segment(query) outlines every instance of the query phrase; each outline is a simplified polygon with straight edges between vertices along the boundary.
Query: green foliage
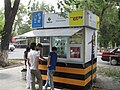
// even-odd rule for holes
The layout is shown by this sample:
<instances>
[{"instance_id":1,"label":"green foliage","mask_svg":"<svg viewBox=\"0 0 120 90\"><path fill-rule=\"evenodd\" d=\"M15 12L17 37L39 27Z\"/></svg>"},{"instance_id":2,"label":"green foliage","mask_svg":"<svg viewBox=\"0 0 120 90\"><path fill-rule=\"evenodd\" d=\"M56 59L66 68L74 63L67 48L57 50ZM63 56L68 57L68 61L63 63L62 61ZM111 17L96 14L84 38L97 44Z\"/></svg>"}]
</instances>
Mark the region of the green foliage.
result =
<instances>
[{"instance_id":1,"label":"green foliage","mask_svg":"<svg viewBox=\"0 0 120 90\"><path fill-rule=\"evenodd\" d=\"M29 25L27 24L22 24L22 26L20 27L18 31L18 35L28 32L31 30Z\"/></svg>"},{"instance_id":2,"label":"green foliage","mask_svg":"<svg viewBox=\"0 0 120 90\"><path fill-rule=\"evenodd\" d=\"M26 7L22 4L20 4L19 7L16 17L14 24L14 28L13 31L17 31L15 30L19 31L22 26L23 28L23 24L26 20L25 19L27 18L23 18L26 16L27 11Z\"/></svg>"},{"instance_id":3,"label":"green foliage","mask_svg":"<svg viewBox=\"0 0 120 90\"><path fill-rule=\"evenodd\" d=\"M0 37L1 35L3 30L4 24L4 18L3 9L0 9Z\"/></svg>"},{"instance_id":4,"label":"green foliage","mask_svg":"<svg viewBox=\"0 0 120 90\"><path fill-rule=\"evenodd\" d=\"M118 17L120 21L120 7L118 10Z\"/></svg>"},{"instance_id":5,"label":"green foliage","mask_svg":"<svg viewBox=\"0 0 120 90\"><path fill-rule=\"evenodd\" d=\"M115 1L117 0L95 0L93 4L92 2L92 8L90 10L92 11L100 17L100 27L98 39L99 42L98 42L101 47L105 47L107 48L111 42L111 46L115 47L114 46L116 42L117 46L120 44L120 40L119 42L118 38L120 34L119 32L118 34L120 26L119 24L120 20L118 18L118 9L116 7L118 3L118 2Z\"/></svg>"},{"instance_id":6,"label":"green foliage","mask_svg":"<svg viewBox=\"0 0 120 90\"><path fill-rule=\"evenodd\" d=\"M58 1L57 6L58 4L58 10L59 8L61 12L69 12L74 10L81 9L81 7L82 1L78 0L64 0L62 1Z\"/></svg>"}]
</instances>

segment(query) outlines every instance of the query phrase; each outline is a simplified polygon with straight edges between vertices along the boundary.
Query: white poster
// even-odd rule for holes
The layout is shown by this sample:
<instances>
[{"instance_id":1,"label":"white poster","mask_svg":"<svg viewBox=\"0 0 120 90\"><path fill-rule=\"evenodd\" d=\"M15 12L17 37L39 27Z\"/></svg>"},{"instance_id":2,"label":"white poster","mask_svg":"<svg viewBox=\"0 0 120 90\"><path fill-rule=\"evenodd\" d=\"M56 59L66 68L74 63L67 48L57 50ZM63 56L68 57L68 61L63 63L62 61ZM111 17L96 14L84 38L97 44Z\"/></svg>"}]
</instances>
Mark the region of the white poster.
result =
<instances>
[{"instance_id":1,"label":"white poster","mask_svg":"<svg viewBox=\"0 0 120 90\"><path fill-rule=\"evenodd\" d=\"M57 14L45 14L44 21L44 28L48 28L57 27L68 27L69 25L69 14L66 14L66 16L67 18L64 17Z\"/></svg>"}]
</instances>

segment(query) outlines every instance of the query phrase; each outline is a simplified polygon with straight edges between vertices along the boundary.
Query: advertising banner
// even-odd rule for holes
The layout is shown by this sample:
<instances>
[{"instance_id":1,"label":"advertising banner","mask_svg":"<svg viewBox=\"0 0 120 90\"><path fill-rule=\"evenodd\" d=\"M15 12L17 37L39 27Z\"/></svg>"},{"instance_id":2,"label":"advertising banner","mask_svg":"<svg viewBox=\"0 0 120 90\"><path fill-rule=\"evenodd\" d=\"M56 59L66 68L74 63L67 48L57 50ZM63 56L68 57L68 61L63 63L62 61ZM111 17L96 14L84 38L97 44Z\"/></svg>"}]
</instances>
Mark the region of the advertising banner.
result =
<instances>
[{"instance_id":1,"label":"advertising banner","mask_svg":"<svg viewBox=\"0 0 120 90\"><path fill-rule=\"evenodd\" d=\"M85 16L86 16L84 20L85 20L84 26L85 24L85 26L89 26L96 29L99 29L99 17L90 11L88 10L85 11Z\"/></svg>"},{"instance_id":2,"label":"advertising banner","mask_svg":"<svg viewBox=\"0 0 120 90\"><path fill-rule=\"evenodd\" d=\"M77 10L79 11L70 12L69 17L69 26L83 26L84 24L84 11L82 10Z\"/></svg>"},{"instance_id":3,"label":"advertising banner","mask_svg":"<svg viewBox=\"0 0 120 90\"><path fill-rule=\"evenodd\" d=\"M99 29L99 22L100 24L99 18L100 17L96 16L97 24L96 23L96 28Z\"/></svg>"},{"instance_id":4,"label":"advertising banner","mask_svg":"<svg viewBox=\"0 0 120 90\"><path fill-rule=\"evenodd\" d=\"M88 26L95 28L96 28L97 22L96 17L95 13L94 15L91 11L89 11L88 18L87 22L88 20Z\"/></svg>"},{"instance_id":5,"label":"advertising banner","mask_svg":"<svg viewBox=\"0 0 120 90\"><path fill-rule=\"evenodd\" d=\"M64 17L58 14L54 14L50 13L52 14L46 14L44 18L44 28L48 28L57 27L68 27L69 25L69 17L68 19L69 15L67 12L66 16L67 18Z\"/></svg>"},{"instance_id":6,"label":"advertising banner","mask_svg":"<svg viewBox=\"0 0 120 90\"><path fill-rule=\"evenodd\" d=\"M80 47L70 47L70 58L80 58Z\"/></svg>"},{"instance_id":7,"label":"advertising banner","mask_svg":"<svg viewBox=\"0 0 120 90\"><path fill-rule=\"evenodd\" d=\"M35 11L37 12L32 12L32 28L43 28L43 11Z\"/></svg>"}]
</instances>

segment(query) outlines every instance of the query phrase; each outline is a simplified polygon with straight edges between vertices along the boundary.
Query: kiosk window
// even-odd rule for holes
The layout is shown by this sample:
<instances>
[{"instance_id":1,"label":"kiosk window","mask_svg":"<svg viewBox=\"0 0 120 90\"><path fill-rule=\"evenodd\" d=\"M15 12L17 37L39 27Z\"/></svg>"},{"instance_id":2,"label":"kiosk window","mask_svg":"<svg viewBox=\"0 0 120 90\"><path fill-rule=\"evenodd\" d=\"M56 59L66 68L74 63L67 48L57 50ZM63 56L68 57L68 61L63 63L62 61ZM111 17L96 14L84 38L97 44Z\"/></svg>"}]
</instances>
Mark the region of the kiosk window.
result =
<instances>
[{"instance_id":1,"label":"kiosk window","mask_svg":"<svg viewBox=\"0 0 120 90\"><path fill-rule=\"evenodd\" d=\"M57 53L59 58L67 58L67 44L68 42L67 37L52 37L52 46L58 47L57 48Z\"/></svg>"},{"instance_id":2,"label":"kiosk window","mask_svg":"<svg viewBox=\"0 0 120 90\"><path fill-rule=\"evenodd\" d=\"M69 40L69 44L82 44L82 31L80 31L71 36Z\"/></svg>"}]
</instances>

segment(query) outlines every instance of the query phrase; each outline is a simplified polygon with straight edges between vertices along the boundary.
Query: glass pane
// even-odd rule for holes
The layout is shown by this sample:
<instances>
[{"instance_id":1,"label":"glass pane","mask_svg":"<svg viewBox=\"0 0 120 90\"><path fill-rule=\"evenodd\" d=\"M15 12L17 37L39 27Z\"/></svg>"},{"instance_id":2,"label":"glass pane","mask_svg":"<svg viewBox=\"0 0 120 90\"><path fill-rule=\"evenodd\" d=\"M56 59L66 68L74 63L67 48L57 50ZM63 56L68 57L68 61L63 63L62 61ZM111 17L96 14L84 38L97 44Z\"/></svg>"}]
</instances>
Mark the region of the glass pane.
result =
<instances>
[{"instance_id":1,"label":"glass pane","mask_svg":"<svg viewBox=\"0 0 120 90\"><path fill-rule=\"evenodd\" d=\"M67 43L67 37L53 37L52 40L52 46L58 47L57 48L57 53L59 58L67 58L67 45L68 41Z\"/></svg>"},{"instance_id":2,"label":"glass pane","mask_svg":"<svg viewBox=\"0 0 120 90\"><path fill-rule=\"evenodd\" d=\"M76 33L70 37L69 44L82 44L82 31L80 31Z\"/></svg>"}]
</instances>

